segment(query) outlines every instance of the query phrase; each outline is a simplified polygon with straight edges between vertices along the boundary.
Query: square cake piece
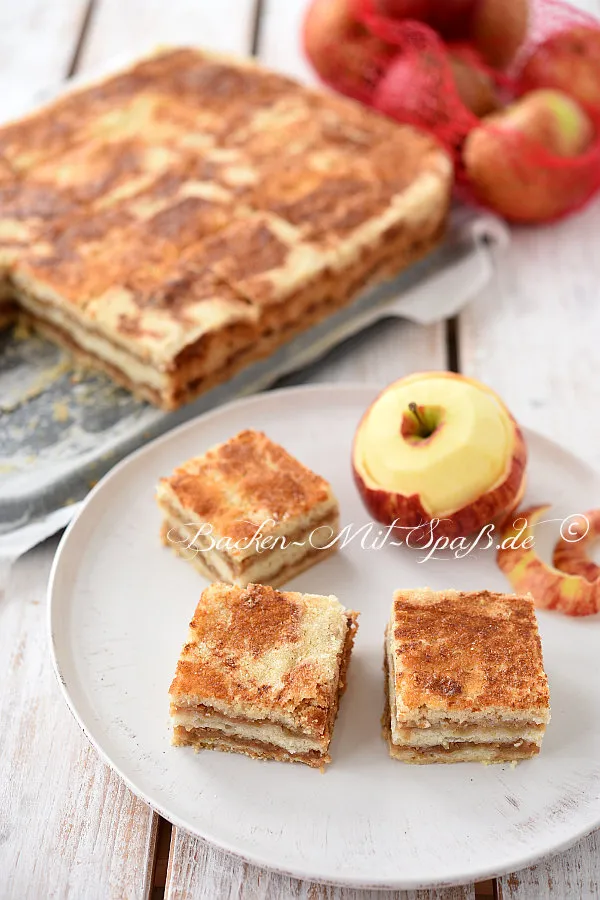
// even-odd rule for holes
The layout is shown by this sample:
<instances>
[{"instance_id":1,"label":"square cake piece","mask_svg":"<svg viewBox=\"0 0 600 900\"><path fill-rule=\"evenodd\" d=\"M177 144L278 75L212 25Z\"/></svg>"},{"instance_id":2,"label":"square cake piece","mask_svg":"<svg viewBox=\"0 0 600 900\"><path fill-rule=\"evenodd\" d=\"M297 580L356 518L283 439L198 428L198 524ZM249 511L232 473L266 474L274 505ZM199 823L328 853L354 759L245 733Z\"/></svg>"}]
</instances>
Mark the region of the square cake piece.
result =
<instances>
[{"instance_id":1,"label":"square cake piece","mask_svg":"<svg viewBox=\"0 0 600 900\"><path fill-rule=\"evenodd\" d=\"M69 92L53 103L0 129L0 327L18 316L87 364L107 372L115 381L165 410L180 407L352 302L367 286L395 275L427 253L442 237L449 207L453 170L449 155L430 137L347 100L313 90L253 63L188 48L163 50L105 79Z\"/></svg>"},{"instance_id":2,"label":"square cake piece","mask_svg":"<svg viewBox=\"0 0 600 900\"><path fill-rule=\"evenodd\" d=\"M253 582L279 586L336 550L339 527L339 505L328 482L311 471L262 433L248 429L177 468L170 477L161 479L156 498L163 515L162 540L179 555L193 563L200 572L211 581L216 579L243 587Z\"/></svg>"},{"instance_id":3,"label":"square cake piece","mask_svg":"<svg viewBox=\"0 0 600 900\"><path fill-rule=\"evenodd\" d=\"M386 635L384 658L386 705L382 722L391 757L410 763L510 762L528 758L539 753L545 729L550 717L548 684L543 665L541 645L531 597L480 592L433 591L424 590L396 591Z\"/></svg>"},{"instance_id":4,"label":"square cake piece","mask_svg":"<svg viewBox=\"0 0 600 900\"><path fill-rule=\"evenodd\" d=\"M331 761L328 752L341 694L345 690L346 674L357 625L357 613L345 610L335 597L276 591L271 587L252 584L243 589L217 582L204 590L190 625L188 642L184 645L170 690L174 745L241 753L251 757L303 763L319 769Z\"/></svg>"}]
</instances>

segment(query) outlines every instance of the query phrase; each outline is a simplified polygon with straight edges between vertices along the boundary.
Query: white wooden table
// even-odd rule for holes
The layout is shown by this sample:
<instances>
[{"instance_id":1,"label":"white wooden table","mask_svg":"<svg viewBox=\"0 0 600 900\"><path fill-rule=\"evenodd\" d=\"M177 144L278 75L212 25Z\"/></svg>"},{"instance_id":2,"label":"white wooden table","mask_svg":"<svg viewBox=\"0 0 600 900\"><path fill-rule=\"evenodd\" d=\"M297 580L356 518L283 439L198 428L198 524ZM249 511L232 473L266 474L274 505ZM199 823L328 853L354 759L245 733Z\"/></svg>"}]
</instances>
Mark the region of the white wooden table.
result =
<instances>
[{"instance_id":1,"label":"white wooden table","mask_svg":"<svg viewBox=\"0 0 600 900\"><path fill-rule=\"evenodd\" d=\"M0 897L96 900L166 896L170 900L289 900L362 900L379 897L383 900L463 900L480 895L525 900L600 898L600 831L573 849L532 868L480 885L440 891L368 893L307 884L251 867L170 826L139 801L98 758L67 711L52 673L46 637L46 581L57 542L54 538L21 559L0 586ZM600 200L575 218L551 228L518 231L493 285L456 321L424 329L398 322L382 324L339 350L304 376L311 382L363 379L384 384L413 370L455 367L495 387L521 422L539 430L600 467L600 422L597 407L600 368ZM299 47L299 25L305 0L27 0L0 0L0 118L14 114L28 97L76 72L90 70L117 54L133 55L159 43L192 43L243 54L254 52L268 65L308 80L312 78ZM587 8L600 14L600 0L587 0Z\"/></svg>"}]
</instances>

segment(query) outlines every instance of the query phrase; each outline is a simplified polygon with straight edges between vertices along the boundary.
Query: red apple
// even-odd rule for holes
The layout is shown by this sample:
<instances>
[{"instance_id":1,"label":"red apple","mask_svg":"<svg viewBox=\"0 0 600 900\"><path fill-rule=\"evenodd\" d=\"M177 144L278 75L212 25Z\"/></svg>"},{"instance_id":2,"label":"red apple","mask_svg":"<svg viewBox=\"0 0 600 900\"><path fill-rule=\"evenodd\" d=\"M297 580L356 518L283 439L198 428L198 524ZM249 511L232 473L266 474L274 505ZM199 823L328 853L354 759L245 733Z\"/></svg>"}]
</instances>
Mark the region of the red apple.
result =
<instances>
[{"instance_id":1,"label":"red apple","mask_svg":"<svg viewBox=\"0 0 600 900\"><path fill-rule=\"evenodd\" d=\"M471 379L449 372L430 372L411 375L387 387L366 412L357 429L353 447L353 471L355 481L367 509L377 521L400 530L434 525L434 535L451 539L480 531L484 526L494 524L513 507L523 489L527 452L521 432L505 406L490 389Z\"/></svg>"},{"instance_id":2,"label":"red apple","mask_svg":"<svg viewBox=\"0 0 600 900\"><path fill-rule=\"evenodd\" d=\"M350 0L312 0L305 17L303 37L305 52L317 72L323 80L342 92L357 99L369 102L374 84L379 76L379 67L383 59L389 58L392 51L384 42L370 34L366 27L358 22L352 13Z\"/></svg>"},{"instance_id":3,"label":"red apple","mask_svg":"<svg viewBox=\"0 0 600 900\"><path fill-rule=\"evenodd\" d=\"M569 527L565 536L561 535L554 549L553 558L553 565L561 571L573 575L578 575L593 583L600 579L600 566L592 560L588 554L591 545L595 543L600 535L600 510L593 510L588 512L583 516L574 518Z\"/></svg>"},{"instance_id":4,"label":"red apple","mask_svg":"<svg viewBox=\"0 0 600 900\"><path fill-rule=\"evenodd\" d=\"M593 173L584 167L579 174L569 167L556 165L556 157L575 158L588 150L594 139L594 128L590 119L574 100L558 91L540 90L527 95L501 112L484 119L481 125L470 132L464 144L463 159L465 171L478 199L510 220L528 222L545 221L563 213L587 199L593 184Z\"/></svg>"},{"instance_id":5,"label":"red apple","mask_svg":"<svg viewBox=\"0 0 600 900\"><path fill-rule=\"evenodd\" d=\"M375 12L386 17L400 19L411 19L424 22L428 22L434 5L433 0L370 0L369 6ZM358 4L361 4L364 8L364 0L358 0Z\"/></svg>"},{"instance_id":6,"label":"red apple","mask_svg":"<svg viewBox=\"0 0 600 900\"><path fill-rule=\"evenodd\" d=\"M585 105L600 109L600 29L587 26L578 26L558 33L550 37L536 48L523 67L519 80L522 88L527 91L539 87L550 87L563 90Z\"/></svg>"},{"instance_id":7,"label":"red apple","mask_svg":"<svg viewBox=\"0 0 600 900\"><path fill-rule=\"evenodd\" d=\"M470 37L485 61L495 68L504 69L511 63L526 38L529 22L529 0L478 0L475 6L471 22Z\"/></svg>"},{"instance_id":8,"label":"red apple","mask_svg":"<svg viewBox=\"0 0 600 900\"><path fill-rule=\"evenodd\" d=\"M470 47L463 45L450 45L449 50L449 57L456 88L463 103L474 115L481 117L496 111L500 105L495 83L491 76L482 66L478 64L477 55Z\"/></svg>"},{"instance_id":9,"label":"red apple","mask_svg":"<svg viewBox=\"0 0 600 900\"><path fill-rule=\"evenodd\" d=\"M468 34L470 20L477 0L370 0L370 5L373 10L383 16L396 19L410 19L417 20L429 25L445 38L462 37ZM359 4L365 0L357 0Z\"/></svg>"},{"instance_id":10,"label":"red apple","mask_svg":"<svg viewBox=\"0 0 600 900\"><path fill-rule=\"evenodd\" d=\"M381 112L401 122L406 122L434 132L438 138L448 144L453 144L472 127L472 117L461 109L458 103L452 101L453 94L458 98L458 89L455 83L451 64L445 57L443 51L424 51L419 54L402 54L392 61L374 93L372 105Z\"/></svg>"},{"instance_id":11,"label":"red apple","mask_svg":"<svg viewBox=\"0 0 600 900\"><path fill-rule=\"evenodd\" d=\"M584 616L600 612L600 580L592 583L580 576L567 574L545 563L537 554L533 545L535 538L535 527L549 509L549 506L536 506L519 513L513 524L504 531L500 548L497 555L498 565L507 577L515 592L532 594L536 607L543 609L556 610L571 616Z\"/></svg>"}]
</instances>

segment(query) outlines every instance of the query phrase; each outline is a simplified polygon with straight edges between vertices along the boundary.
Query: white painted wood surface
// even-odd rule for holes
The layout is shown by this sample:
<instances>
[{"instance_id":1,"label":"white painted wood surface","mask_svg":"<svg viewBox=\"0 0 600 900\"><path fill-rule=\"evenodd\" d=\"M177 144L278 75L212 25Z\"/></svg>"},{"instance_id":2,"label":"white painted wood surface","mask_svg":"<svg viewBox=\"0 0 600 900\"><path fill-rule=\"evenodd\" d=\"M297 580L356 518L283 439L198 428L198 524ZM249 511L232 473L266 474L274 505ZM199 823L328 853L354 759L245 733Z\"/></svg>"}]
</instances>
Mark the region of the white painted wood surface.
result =
<instances>
[{"instance_id":1,"label":"white painted wood surface","mask_svg":"<svg viewBox=\"0 0 600 900\"><path fill-rule=\"evenodd\" d=\"M247 53L250 47L254 24L255 0L136 0L97 0L82 55L82 70L100 66L112 57L129 56L134 57L160 45L190 44L231 53Z\"/></svg>"},{"instance_id":2,"label":"white painted wood surface","mask_svg":"<svg viewBox=\"0 0 600 900\"><path fill-rule=\"evenodd\" d=\"M473 900L475 893L472 887L462 887L438 891L395 892L385 891L365 891L325 886L289 878L255 867L220 851L216 851L203 841L193 840L181 832L177 832L172 843L166 894L168 900L254 900Z\"/></svg>"},{"instance_id":3,"label":"white painted wood surface","mask_svg":"<svg viewBox=\"0 0 600 900\"><path fill-rule=\"evenodd\" d=\"M600 831L579 843L570 851L555 857L546 863L520 871L498 881L498 900L564 900L596 900L600 897L599 874L600 844Z\"/></svg>"},{"instance_id":4,"label":"white painted wood surface","mask_svg":"<svg viewBox=\"0 0 600 900\"><path fill-rule=\"evenodd\" d=\"M0 698L0 754L3 772L0 790L0 862L3 874L1 897L132 898L148 896L154 862L156 819L97 758L65 708L50 668L45 631L45 584L56 542L52 540L17 563L7 584L0 584L0 665L3 676ZM597 248L600 229L600 202L579 216L553 228L518 231L496 281L460 319L459 347L462 370L485 380L501 392L517 416L600 466L600 437L595 416L600 316L600 257ZM80 58L80 69L90 69L117 55L134 55L161 43L196 43L224 51L249 52L258 2L245 0L95 0ZM61 0L59 4L22 0L17 4L0 1L0 117L12 116L32 93L59 82L70 68L88 5L86 0ZM473 887L406 894L373 894L311 885L251 867L181 832L173 831L166 897L190 900L237 898L241 900L400 900L463 900L474 896ZM415 369L444 368L447 362L444 326L422 329L397 322L382 323L337 351L302 378L313 382L358 379L385 383ZM600 839L597 833L554 859L497 881L499 896L513 900L558 900L600 897ZM306 80L315 80L300 52L299 27L305 0L263 0L258 49L261 58L276 68ZM600 0L581 0L580 5L600 13Z\"/></svg>"},{"instance_id":5,"label":"white painted wood surface","mask_svg":"<svg viewBox=\"0 0 600 900\"><path fill-rule=\"evenodd\" d=\"M488 383L501 394L519 421L548 435L597 467L600 463L600 429L596 413L599 398L600 356L597 349L600 336L600 201L597 197L587 209L561 223L541 229L520 229L515 231L512 245L493 284L460 318L459 340L462 371ZM565 898L596 900L600 895L600 832L578 843L573 849L529 869L497 880L499 897L512 900L558 900ZM600 0L580 0L573 4L600 16ZM600 502L590 497L590 506Z\"/></svg>"},{"instance_id":6,"label":"white painted wood surface","mask_svg":"<svg viewBox=\"0 0 600 900\"><path fill-rule=\"evenodd\" d=\"M500 392L518 419L564 444L596 466L600 465L600 433L597 416L593 412L598 403L598 384L600 377L600 357L596 349L600 335L600 204L597 199L579 215L550 227L518 231L493 283L479 300L463 312L460 322L460 344L464 371L485 381Z\"/></svg>"},{"instance_id":7,"label":"white painted wood surface","mask_svg":"<svg viewBox=\"0 0 600 900\"><path fill-rule=\"evenodd\" d=\"M86 12L87 0L62 0L57 4L48 3L44 0L19 0L15 2L5 1L0 4L0 98L0 120L4 120L19 113L37 92L62 80L67 74L71 65Z\"/></svg>"},{"instance_id":8,"label":"white painted wood surface","mask_svg":"<svg viewBox=\"0 0 600 900\"><path fill-rule=\"evenodd\" d=\"M151 880L157 817L101 762L65 706L51 665L48 646L46 595L47 577L57 542L53 538L14 565L8 583L0 586L0 670L3 674L0 695L0 770L0 897L17 899L50 897L92 900L146 896Z\"/></svg>"},{"instance_id":9,"label":"white painted wood surface","mask_svg":"<svg viewBox=\"0 0 600 900\"><path fill-rule=\"evenodd\" d=\"M56 545L55 539L31 553L14 567L8 583L0 582L0 670L2 674L0 697L0 770L0 893L3 898L74 898L143 897L151 884L157 818L142 801L137 800L98 758L65 707L49 660L45 596L48 573ZM85 0L61 0L61 4L48 4L40 0L21 0L0 5L0 117L13 116L35 93L63 80L72 66L87 7Z\"/></svg>"}]
</instances>

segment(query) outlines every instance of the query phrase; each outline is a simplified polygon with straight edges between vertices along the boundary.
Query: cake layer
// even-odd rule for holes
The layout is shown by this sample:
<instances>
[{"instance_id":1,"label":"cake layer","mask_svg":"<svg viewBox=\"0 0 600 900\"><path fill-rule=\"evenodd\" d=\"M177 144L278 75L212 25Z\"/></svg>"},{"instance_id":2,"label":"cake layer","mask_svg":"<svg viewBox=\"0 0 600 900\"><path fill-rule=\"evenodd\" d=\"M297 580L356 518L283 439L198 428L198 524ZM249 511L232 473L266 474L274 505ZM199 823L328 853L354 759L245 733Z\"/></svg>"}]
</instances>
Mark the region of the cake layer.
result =
<instances>
[{"instance_id":1,"label":"cake layer","mask_svg":"<svg viewBox=\"0 0 600 900\"><path fill-rule=\"evenodd\" d=\"M209 733L220 732L224 739L236 738L245 741L257 741L276 746L294 754L326 751L330 740L329 731L320 739L304 735L265 720L259 722L232 720L225 716L216 714L204 715L192 708L175 707L171 712L171 719L175 728L182 726L188 731L192 730L199 734L205 731Z\"/></svg>"},{"instance_id":2,"label":"cake layer","mask_svg":"<svg viewBox=\"0 0 600 900\"><path fill-rule=\"evenodd\" d=\"M303 762L319 768L331 761L327 753L339 707L339 701L346 688L346 676L356 630L356 613L346 613L346 628L342 646L331 660L334 664L331 683L327 691L318 691L320 704L303 702L292 722L282 722L279 708L275 704L270 712L255 718L240 703L230 702L225 710L217 697L203 703L195 702L190 691L176 691L180 668L171 689L171 718L174 726L173 741L174 745L190 745L198 749L216 749L242 753L260 758ZM305 683L304 692L314 665L306 660L299 663L296 670L289 670L283 681L296 678ZM217 695L222 693L223 681L212 675ZM238 670L230 651L228 668ZM262 628L269 631L269 620L265 617ZM192 680L199 679L196 673ZM314 635L310 640L314 646Z\"/></svg>"},{"instance_id":3,"label":"cake layer","mask_svg":"<svg viewBox=\"0 0 600 900\"><path fill-rule=\"evenodd\" d=\"M396 729L393 735L393 742L396 746L417 747L425 748L464 742L473 743L508 743L520 740L541 745L545 730L544 725L516 726L504 726L500 724L486 727L469 726L441 728L419 729L414 728Z\"/></svg>"},{"instance_id":4,"label":"cake layer","mask_svg":"<svg viewBox=\"0 0 600 900\"><path fill-rule=\"evenodd\" d=\"M397 760L413 764L470 762L491 763L511 762L532 757L540 752L545 726L534 726L523 729L490 725L488 728L474 727L455 728L451 723L447 729L408 728L392 731L391 727L393 720L391 716L387 652L384 656L385 686L385 703L381 722L383 736L388 745L390 756Z\"/></svg>"},{"instance_id":5,"label":"cake layer","mask_svg":"<svg viewBox=\"0 0 600 900\"><path fill-rule=\"evenodd\" d=\"M314 549L310 548L293 564L286 563L267 578L263 577L262 582L267 581L272 588L280 587L318 562L323 561L337 551L337 544L327 549ZM161 536L164 544L170 547L176 554L192 564L198 571L202 575L209 580L223 580L222 566L214 567L205 552L190 556L183 543L179 545L166 537L167 533L171 534L171 538L177 540L177 527L166 524L162 528ZM229 583L244 587L254 582L245 575L243 577L229 578L224 579ZM183 536L179 534L180 540L184 540Z\"/></svg>"},{"instance_id":6,"label":"cake layer","mask_svg":"<svg viewBox=\"0 0 600 900\"><path fill-rule=\"evenodd\" d=\"M355 634L355 622L352 620L348 628L342 652L339 661L339 670L336 691L336 702L331 705L321 733L316 735L313 729L296 729L284 726L273 720L265 719L256 720L244 715L228 715L206 704L186 705L171 704L171 718L175 728L180 726L190 730L199 730L210 729L222 731L228 735L236 735L241 738L258 740L277 745L291 752L325 751L329 744L340 700L346 688L346 677Z\"/></svg>"},{"instance_id":7,"label":"cake layer","mask_svg":"<svg viewBox=\"0 0 600 900\"><path fill-rule=\"evenodd\" d=\"M412 743L418 746L428 746L436 743L439 735L440 742L448 740L509 740L516 734L528 740L541 743L549 717L549 710L529 709L489 708L485 710L447 709L404 710L399 714L396 702L395 682L392 676L394 642L390 640L390 627L386 631L384 658L384 668L386 687L390 708L391 730L394 743L401 744Z\"/></svg>"},{"instance_id":8,"label":"cake layer","mask_svg":"<svg viewBox=\"0 0 600 900\"><path fill-rule=\"evenodd\" d=\"M331 542L330 534L337 535L339 531L339 517L329 516L313 525L306 531L296 531L285 549L277 548L266 549L244 559L240 566L223 552L216 549L207 549L207 541L199 538L190 545L193 535L191 531L174 518L166 518L163 524L161 535L164 544L171 547L179 556L195 565L199 571L210 574L212 580L218 580L244 587L252 583L269 584L274 587L290 577L290 573L302 571L305 564L318 562L320 553L325 559L338 549L337 542L330 547L319 547L317 536L311 543L310 534L313 529L322 528L323 541Z\"/></svg>"},{"instance_id":9,"label":"cake layer","mask_svg":"<svg viewBox=\"0 0 600 900\"><path fill-rule=\"evenodd\" d=\"M257 573L251 569L251 573L234 574L229 567L209 553L199 553L192 556L186 548L185 536L178 532L177 526L168 522L163 524L161 535L164 544L169 547L179 556L192 564L209 581L222 581L242 587L252 584L268 584L272 587L280 587L317 563L327 559L338 550L337 543L325 550L314 549L308 544L306 548L291 548L294 558L292 562L287 555L273 554L270 563L261 562L255 568L261 572L261 577L257 578Z\"/></svg>"},{"instance_id":10,"label":"cake layer","mask_svg":"<svg viewBox=\"0 0 600 900\"><path fill-rule=\"evenodd\" d=\"M399 747L389 742L390 754L394 759L413 764L444 763L472 762L485 763L501 763L512 762L530 758L538 754L540 749L539 744L522 741L513 743L473 743L465 742L449 747L441 746L422 748Z\"/></svg>"},{"instance_id":11,"label":"cake layer","mask_svg":"<svg viewBox=\"0 0 600 900\"><path fill-rule=\"evenodd\" d=\"M0 297L0 330L7 328L18 320L19 312L18 307L11 300L3 301Z\"/></svg>"},{"instance_id":12,"label":"cake layer","mask_svg":"<svg viewBox=\"0 0 600 900\"><path fill-rule=\"evenodd\" d=\"M340 100L320 97L279 79L277 90L291 91L323 133L293 163L314 188L288 205L286 195L260 196L273 166L253 157L254 149L215 147L228 131L191 155L179 145L191 134L194 115L200 116L199 128L225 127L203 109L181 110L191 121L177 120L172 109L160 111L160 122L150 121L154 128L164 129L170 116L167 146L153 147L150 128L133 150L126 141L122 152L139 157L140 172L123 172L132 182L93 199L97 207L80 208L78 197L103 181L94 167L107 155L111 178L119 174L119 141L88 148L84 137L74 152L84 156L70 171L58 155L43 179L52 178L58 169L66 182L56 189L56 228L32 232L14 256L7 286L39 329L74 353L81 362L102 369L122 385L167 410L176 407L225 380L353 300L367 286L399 272L426 253L441 237L448 208L451 168L446 155L425 137ZM200 54L179 52L147 66L148 87L164 94L163 72L211 71L231 83L234 72L250 78L245 64L216 64ZM236 179L241 171L256 181L256 190L241 194ZM16 130L25 146L27 131L44 123L44 112ZM350 138L360 124L368 141L357 151ZM378 169L382 150L403 165ZM364 206L362 221L356 198L365 190L373 208ZM339 139L333 142L324 134L337 116ZM33 170L23 186L35 194L37 174ZM278 78L257 69L251 77L257 81ZM84 182L92 158L93 186ZM271 243L265 242L266 224L275 232ZM286 252L274 263L281 244ZM69 177L84 179L71 186ZM341 150L342 134L349 145ZM245 205L254 198L258 208Z\"/></svg>"},{"instance_id":13,"label":"cake layer","mask_svg":"<svg viewBox=\"0 0 600 900\"><path fill-rule=\"evenodd\" d=\"M209 572L213 578L239 585L282 583L283 575L304 568L308 561L317 562L329 543L331 552L338 548L335 542L339 529L338 503L330 484L261 432L246 429L231 438L184 462L168 476L160 479L157 489L157 502L165 518L162 530L163 542L168 543L183 557L194 561L199 570Z\"/></svg>"},{"instance_id":14,"label":"cake layer","mask_svg":"<svg viewBox=\"0 0 600 900\"><path fill-rule=\"evenodd\" d=\"M207 478L203 479L203 471L192 472L187 492L195 491L201 503L212 506L207 515L200 515L190 505L186 506L184 496L179 500L168 479L162 479L158 486L156 497L166 523L177 529L178 534L184 538L186 546L190 545L202 552L209 552L223 561L229 573L236 575L246 573L257 563L257 557L268 555L269 549L287 554L298 544L309 544L315 548L327 546L338 533L339 519L337 498L329 492L322 497L316 497L310 507L305 503L303 509L293 510L291 497L288 515L279 516L274 497L272 505L262 497L254 503L241 492L229 491L221 479L217 485L218 497L211 484L210 471L207 464ZM238 510L238 519L233 519L233 509ZM263 537L269 537L266 545L260 544ZM192 485L192 477L203 483ZM202 457L190 462L199 464ZM265 467L264 478L270 477ZM253 464L248 459L246 466Z\"/></svg>"},{"instance_id":15,"label":"cake layer","mask_svg":"<svg viewBox=\"0 0 600 900\"><path fill-rule=\"evenodd\" d=\"M231 736L226 738L221 732L204 729L197 729L187 730L181 726L177 726L174 731L173 745L178 746L191 746L198 750L207 749L238 753L257 759L266 759L284 762L297 762L306 764L314 768L322 768L332 761L328 754L313 750L308 752L290 753L281 747L261 741L238 738Z\"/></svg>"}]
</instances>

